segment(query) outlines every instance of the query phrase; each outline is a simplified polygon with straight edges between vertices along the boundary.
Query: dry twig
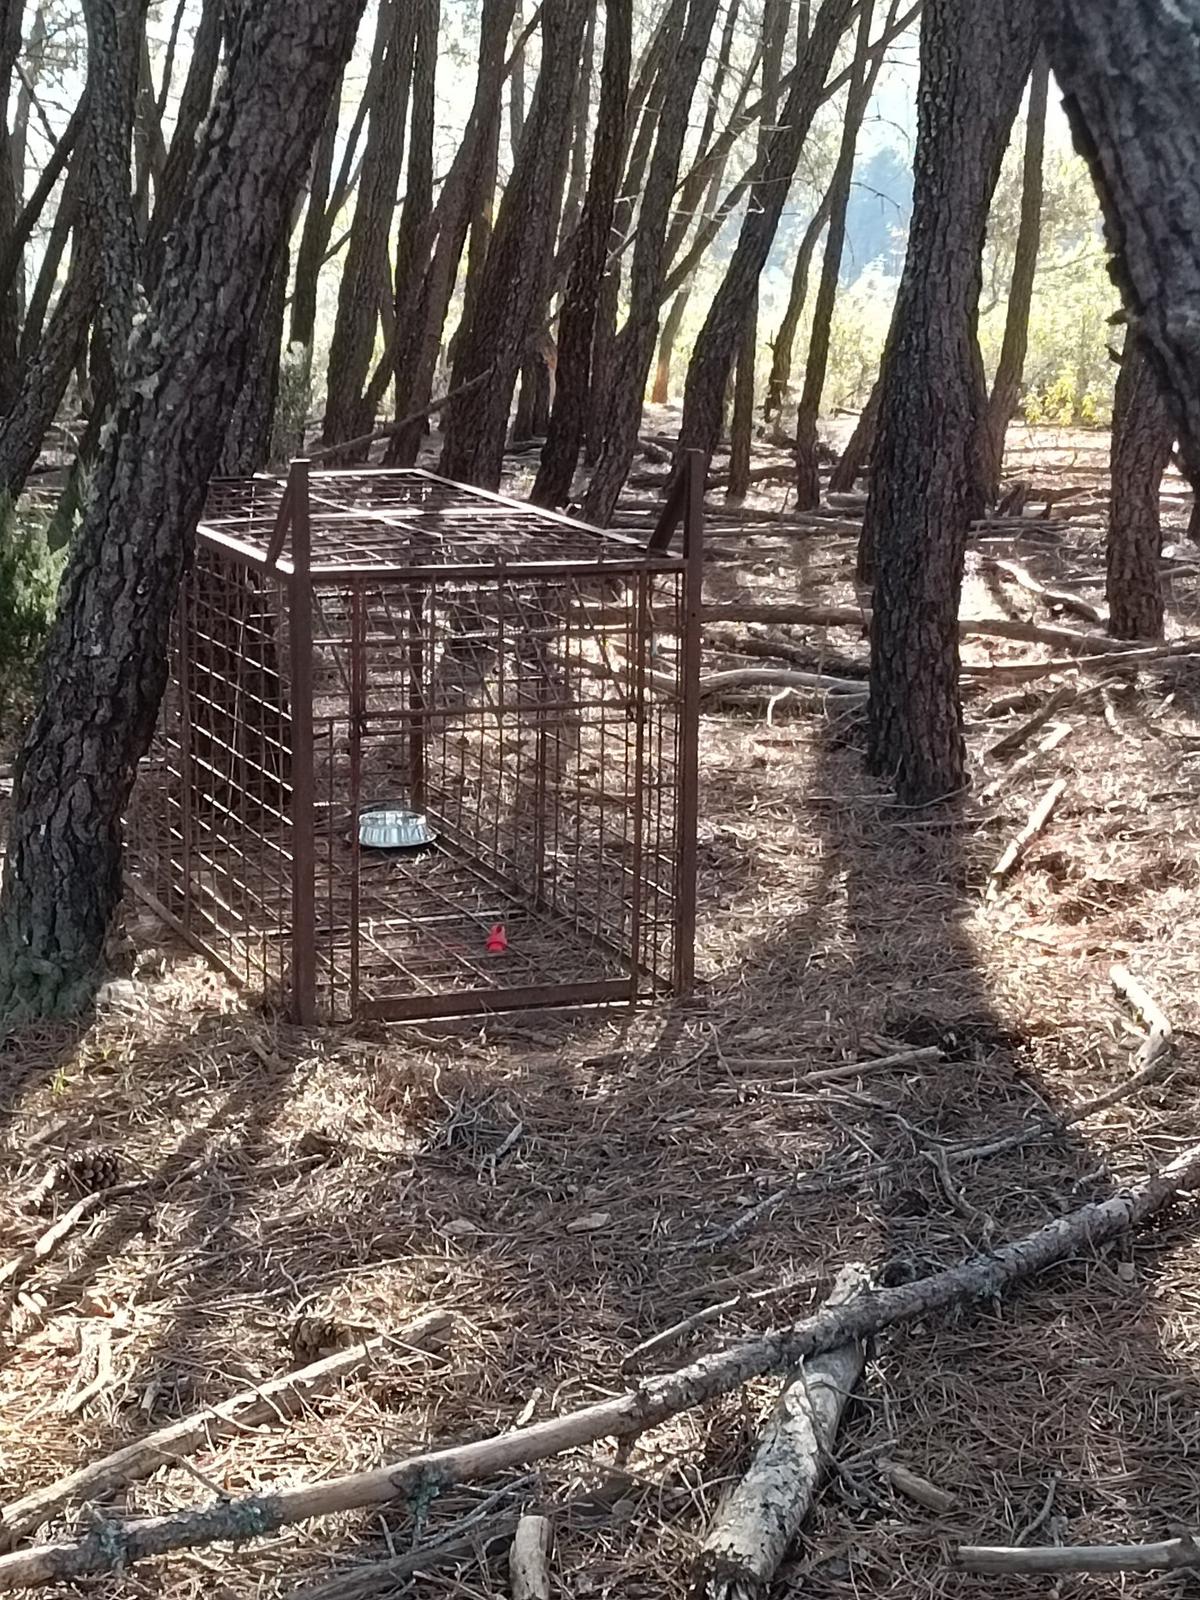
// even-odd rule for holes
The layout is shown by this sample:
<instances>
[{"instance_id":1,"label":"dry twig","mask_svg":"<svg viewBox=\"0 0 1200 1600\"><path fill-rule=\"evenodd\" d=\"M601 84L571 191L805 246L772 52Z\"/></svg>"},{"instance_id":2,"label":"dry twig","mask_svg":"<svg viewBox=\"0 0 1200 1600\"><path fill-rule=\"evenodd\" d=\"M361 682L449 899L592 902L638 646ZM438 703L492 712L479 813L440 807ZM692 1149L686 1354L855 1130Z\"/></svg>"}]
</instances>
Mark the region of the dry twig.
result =
<instances>
[{"instance_id":1,"label":"dry twig","mask_svg":"<svg viewBox=\"0 0 1200 1600\"><path fill-rule=\"evenodd\" d=\"M1200 1544L1191 1533L1166 1541L1138 1544L1034 1547L1004 1546L960 1546L956 1553L959 1565L971 1571L986 1573L1144 1572L1195 1568L1200 1565Z\"/></svg>"}]
</instances>

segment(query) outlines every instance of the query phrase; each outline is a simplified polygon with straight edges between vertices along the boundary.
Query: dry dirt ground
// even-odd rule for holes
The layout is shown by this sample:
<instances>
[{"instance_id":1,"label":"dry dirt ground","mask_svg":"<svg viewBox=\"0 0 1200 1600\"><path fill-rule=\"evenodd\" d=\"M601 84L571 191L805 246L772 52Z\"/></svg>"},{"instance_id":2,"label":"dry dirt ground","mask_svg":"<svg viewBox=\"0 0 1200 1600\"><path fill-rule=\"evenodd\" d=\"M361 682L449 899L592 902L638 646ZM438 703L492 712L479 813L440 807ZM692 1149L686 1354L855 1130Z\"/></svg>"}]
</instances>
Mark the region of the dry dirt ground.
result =
<instances>
[{"instance_id":1,"label":"dry dirt ground","mask_svg":"<svg viewBox=\"0 0 1200 1600\"><path fill-rule=\"evenodd\" d=\"M984 787L1012 764L985 752L1029 710L1003 711L1004 673L974 680L966 699L975 789L961 810L901 812L863 775L855 717L797 704L708 710L703 733L700 992L692 1003L637 1013L518 1017L440 1028L308 1032L277 1023L136 917L138 988L85 1027L25 1033L0 1054L0 1261L13 1258L46 1224L17 1207L50 1159L77 1144L110 1145L158 1187L112 1202L24 1281L0 1358L0 1501L11 1499L175 1417L285 1370L287 1330L301 1311L384 1332L433 1307L454 1313L454 1335L434 1354L391 1353L297 1420L196 1452L99 1506L70 1510L43 1535L90 1528L98 1514L156 1512L374 1466L431 1442L466 1441L621 1391L621 1357L648 1335L719 1300L741 1300L658 1359L667 1365L814 1306L846 1260L937 1265L1026 1230L1162 1163L1200 1131L1200 863L1194 819L1200 776L1200 662L1166 662L1062 710L1071 734L989 800ZM813 1599L1185 1593L1190 1578L977 1578L954 1571L954 1544L1157 1538L1195 1517L1200 1483L1200 1254L1194 1206L1180 1206L1156 1229L1044 1276L1012 1296L882 1338L845 1423L821 1498L783 1582ZM527 1501L584 1501L561 1516L554 1579L563 1596L683 1596L696 1543L775 1389L765 1383L650 1432L624 1457L609 1442L420 1507L346 1515L234 1551L213 1548L84 1585L93 1595L290 1595L424 1542L483 1507L475 1550L416 1579L421 1593L506 1594L503 1541L484 1542L492 1519ZM1049 619L1042 601L984 574L984 554L1014 555L1040 577L1101 601L1103 437L1015 436L1011 468L1042 486L1080 485L1056 529L1000 529L973 541L963 614ZM723 515L714 520L710 596L852 604L853 538ZM1111 963L1126 962L1173 1017L1177 1045L1160 1081L1058 1134L949 1168L938 1153L959 1139L983 1142L1125 1081L1140 1038L1109 989ZM1068 785L1051 823L997 900L984 902L988 869L1055 777ZM1171 636L1200 634L1198 566L1170 560ZM940 1516L896 1495L880 1466L897 1460L955 1497ZM862 660L862 628L756 631ZM965 653L975 665L1037 658L1039 646L973 639ZM907 1045L940 1047L941 1060L872 1071L869 1057ZM814 1069L863 1061L861 1075L816 1086L800 1081ZM1180 540L1185 502L1176 480L1167 487L1168 539ZM749 510L779 513L783 492L764 489ZM750 1210L797 1179L772 1210Z\"/></svg>"}]
</instances>

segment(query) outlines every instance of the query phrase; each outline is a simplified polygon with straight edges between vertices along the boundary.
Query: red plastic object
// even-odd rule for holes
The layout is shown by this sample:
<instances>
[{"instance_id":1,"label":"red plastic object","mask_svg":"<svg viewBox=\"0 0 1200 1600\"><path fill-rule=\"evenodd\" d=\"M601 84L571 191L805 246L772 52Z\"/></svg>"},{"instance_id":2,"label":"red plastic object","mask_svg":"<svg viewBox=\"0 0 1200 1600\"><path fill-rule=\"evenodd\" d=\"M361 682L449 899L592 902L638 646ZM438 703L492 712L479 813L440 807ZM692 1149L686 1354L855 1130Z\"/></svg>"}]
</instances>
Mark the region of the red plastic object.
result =
<instances>
[{"instance_id":1,"label":"red plastic object","mask_svg":"<svg viewBox=\"0 0 1200 1600\"><path fill-rule=\"evenodd\" d=\"M508 942L505 928L502 923L496 923L492 928L486 940L486 950L492 954L503 953L508 950Z\"/></svg>"}]
</instances>

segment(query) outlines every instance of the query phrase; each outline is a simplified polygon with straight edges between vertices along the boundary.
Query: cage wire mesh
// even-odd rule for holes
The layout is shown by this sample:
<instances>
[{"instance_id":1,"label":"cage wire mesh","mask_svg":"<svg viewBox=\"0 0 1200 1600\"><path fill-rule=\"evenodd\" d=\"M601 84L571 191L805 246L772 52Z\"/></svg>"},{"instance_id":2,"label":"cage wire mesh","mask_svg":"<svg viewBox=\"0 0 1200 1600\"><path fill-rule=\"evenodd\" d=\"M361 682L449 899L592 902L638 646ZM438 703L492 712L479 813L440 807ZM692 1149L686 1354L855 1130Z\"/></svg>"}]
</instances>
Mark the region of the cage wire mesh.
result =
<instances>
[{"instance_id":1,"label":"cage wire mesh","mask_svg":"<svg viewBox=\"0 0 1200 1600\"><path fill-rule=\"evenodd\" d=\"M312 472L300 461L286 478L213 484L174 622L170 678L154 743L141 772L128 825L133 887L170 923L241 982L286 1002L297 1019L416 1018L531 1005L601 1002L690 986L694 920L700 494L694 481L674 497L653 547L412 469ZM370 848L361 841L363 815L381 807L416 814L424 841L415 848ZM677 518L684 520L684 554L662 549Z\"/></svg>"}]
</instances>

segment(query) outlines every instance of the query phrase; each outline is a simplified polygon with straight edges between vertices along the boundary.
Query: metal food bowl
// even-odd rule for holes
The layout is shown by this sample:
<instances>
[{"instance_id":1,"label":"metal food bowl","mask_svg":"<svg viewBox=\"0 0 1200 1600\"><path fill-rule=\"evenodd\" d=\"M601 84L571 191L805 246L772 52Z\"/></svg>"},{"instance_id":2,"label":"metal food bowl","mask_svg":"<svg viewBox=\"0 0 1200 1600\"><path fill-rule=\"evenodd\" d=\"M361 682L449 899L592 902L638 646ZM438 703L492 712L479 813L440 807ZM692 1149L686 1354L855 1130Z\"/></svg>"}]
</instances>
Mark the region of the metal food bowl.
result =
<instances>
[{"instance_id":1,"label":"metal food bowl","mask_svg":"<svg viewBox=\"0 0 1200 1600\"><path fill-rule=\"evenodd\" d=\"M422 814L394 805L381 805L365 808L359 814L359 844L365 848L387 850L409 850L425 847L435 842L438 836Z\"/></svg>"}]
</instances>

